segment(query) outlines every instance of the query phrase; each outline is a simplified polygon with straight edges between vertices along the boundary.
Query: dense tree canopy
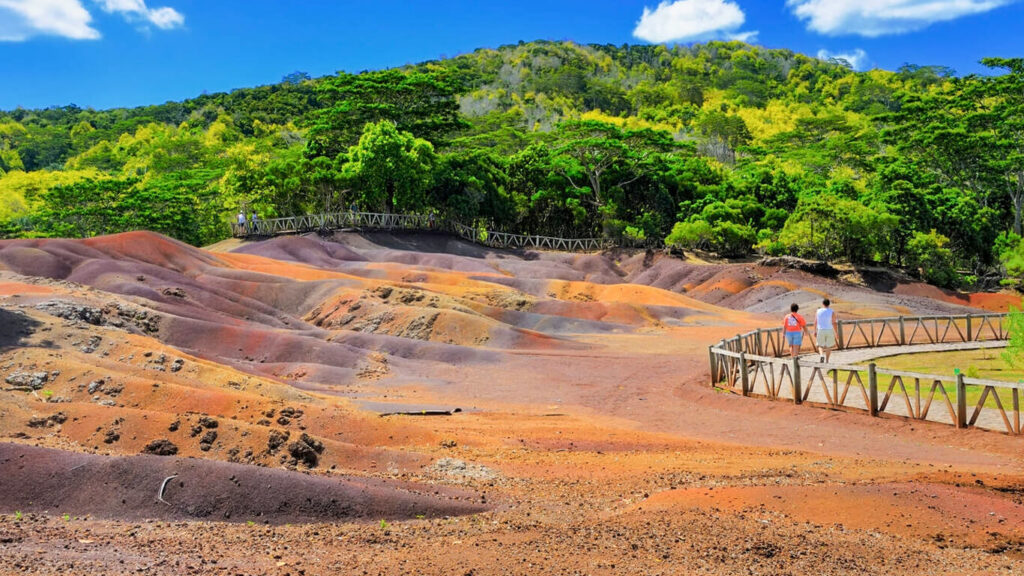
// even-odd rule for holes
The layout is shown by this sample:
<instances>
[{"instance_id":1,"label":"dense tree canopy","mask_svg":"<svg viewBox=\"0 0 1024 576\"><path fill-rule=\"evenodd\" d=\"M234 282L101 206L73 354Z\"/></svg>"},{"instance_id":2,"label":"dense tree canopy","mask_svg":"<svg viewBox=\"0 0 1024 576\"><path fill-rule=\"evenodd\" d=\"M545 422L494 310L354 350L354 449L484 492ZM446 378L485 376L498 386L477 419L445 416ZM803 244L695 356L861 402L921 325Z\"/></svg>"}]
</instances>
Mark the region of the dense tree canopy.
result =
<instances>
[{"instance_id":1,"label":"dense tree canopy","mask_svg":"<svg viewBox=\"0 0 1024 576\"><path fill-rule=\"evenodd\" d=\"M985 59L993 75L960 78L944 67L906 66L897 71L854 72L840 62L826 62L784 50L768 50L734 41L686 46L584 46L562 42L532 42L389 70L313 78L296 71L278 84L133 109L96 110L68 107L0 112L0 233L5 235L86 236L137 228L154 229L200 245L226 236L231 215L244 205L264 218L340 209L355 201L364 209L432 212L509 231L569 236L605 235L739 257L756 251L905 267L938 284L955 286L969 269L975 276L997 268L1024 277L1024 59Z\"/></svg>"}]
</instances>

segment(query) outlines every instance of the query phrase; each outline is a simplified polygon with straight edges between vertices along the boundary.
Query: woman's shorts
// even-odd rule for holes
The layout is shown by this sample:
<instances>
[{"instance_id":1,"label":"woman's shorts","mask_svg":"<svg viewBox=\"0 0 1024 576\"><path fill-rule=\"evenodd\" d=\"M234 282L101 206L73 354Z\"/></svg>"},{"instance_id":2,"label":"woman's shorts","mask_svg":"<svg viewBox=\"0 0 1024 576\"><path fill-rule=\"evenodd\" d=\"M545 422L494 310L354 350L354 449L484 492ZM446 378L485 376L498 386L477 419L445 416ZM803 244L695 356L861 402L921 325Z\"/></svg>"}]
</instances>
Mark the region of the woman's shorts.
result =
<instances>
[{"instance_id":1,"label":"woman's shorts","mask_svg":"<svg viewBox=\"0 0 1024 576\"><path fill-rule=\"evenodd\" d=\"M836 335L834 330L830 329L825 329L817 331L817 346L824 348L835 348L836 344Z\"/></svg>"},{"instance_id":2,"label":"woman's shorts","mask_svg":"<svg viewBox=\"0 0 1024 576\"><path fill-rule=\"evenodd\" d=\"M793 346L801 346L802 342L803 332L801 331L797 331L795 332L786 332L786 341L788 345Z\"/></svg>"}]
</instances>

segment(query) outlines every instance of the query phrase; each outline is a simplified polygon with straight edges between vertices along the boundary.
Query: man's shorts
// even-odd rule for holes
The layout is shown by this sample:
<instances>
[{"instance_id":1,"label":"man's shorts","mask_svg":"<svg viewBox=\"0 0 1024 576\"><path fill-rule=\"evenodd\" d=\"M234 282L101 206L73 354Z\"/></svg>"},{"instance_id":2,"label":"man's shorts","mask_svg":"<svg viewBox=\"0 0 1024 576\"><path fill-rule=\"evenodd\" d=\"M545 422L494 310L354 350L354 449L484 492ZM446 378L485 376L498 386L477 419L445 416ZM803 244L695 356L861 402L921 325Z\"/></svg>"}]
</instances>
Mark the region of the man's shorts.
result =
<instances>
[{"instance_id":1,"label":"man's shorts","mask_svg":"<svg viewBox=\"0 0 1024 576\"><path fill-rule=\"evenodd\" d=\"M817 330L817 346L824 348L836 348L836 335L834 330L830 329Z\"/></svg>"},{"instance_id":2,"label":"man's shorts","mask_svg":"<svg viewBox=\"0 0 1024 576\"><path fill-rule=\"evenodd\" d=\"M793 346L801 346L802 342L803 332L801 331L797 331L795 332L786 332L786 341L788 345Z\"/></svg>"}]
</instances>

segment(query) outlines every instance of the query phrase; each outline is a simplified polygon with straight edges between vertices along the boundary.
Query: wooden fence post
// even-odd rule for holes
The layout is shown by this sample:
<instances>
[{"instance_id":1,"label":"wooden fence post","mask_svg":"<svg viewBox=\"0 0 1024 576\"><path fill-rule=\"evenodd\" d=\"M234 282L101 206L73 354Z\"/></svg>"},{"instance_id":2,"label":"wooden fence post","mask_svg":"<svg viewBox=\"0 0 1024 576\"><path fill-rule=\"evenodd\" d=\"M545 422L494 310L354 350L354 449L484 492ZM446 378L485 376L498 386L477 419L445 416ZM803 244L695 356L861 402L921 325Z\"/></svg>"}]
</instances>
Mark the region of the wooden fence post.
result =
<instances>
[{"instance_id":1,"label":"wooden fence post","mask_svg":"<svg viewBox=\"0 0 1024 576\"><path fill-rule=\"evenodd\" d=\"M756 354L762 356L766 355L765 353L762 336L762 329L758 328L756 332Z\"/></svg>"},{"instance_id":2,"label":"wooden fence post","mask_svg":"<svg viewBox=\"0 0 1024 576\"><path fill-rule=\"evenodd\" d=\"M741 351L739 360L741 375L741 388L743 396L749 396L750 388L749 376L747 368L746 354Z\"/></svg>"},{"instance_id":3,"label":"wooden fence post","mask_svg":"<svg viewBox=\"0 0 1024 576\"><path fill-rule=\"evenodd\" d=\"M973 342L973 330L972 315L967 313L966 320L967 342Z\"/></svg>"},{"instance_id":4,"label":"wooden fence post","mask_svg":"<svg viewBox=\"0 0 1024 576\"><path fill-rule=\"evenodd\" d=\"M839 320L837 323L837 349L841 350L845 349L844 344L843 321Z\"/></svg>"},{"instance_id":5,"label":"wooden fence post","mask_svg":"<svg viewBox=\"0 0 1024 576\"><path fill-rule=\"evenodd\" d=\"M905 318L901 315L899 318L899 333L900 345L907 345L906 339L905 322Z\"/></svg>"},{"instance_id":6,"label":"wooden fence post","mask_svg":"<svg viewBox=\"0 0 1024 576\"><path fill-rule=\"evenodd\" d=\"M719 380L718 373L718 366L717 357L714 350L714 346L709 346L710 374L711 386L713 387L717 384Z\"/></svg>"},{"instance_id":7,"label":"wooden fence post","mask_svg":"<svg viewBox=\"0 0 1024 576\"><path fill-rule=\"evenodd\" d=\"M799 362L799 358L792 358L792 368L791 375L793 387L794 399L795 404L802 404L802 385Z\"/></svg>"},{"instance_id":8,"label":"wooden fence post","mask_svg":"<svg viewBox=\"0 0 1024 576\"><path fill-rule=\"evenodd\" d=\"M957 417L956 427L962 429L967 427L967 408L966 387L963 373L958 373L956 385Z\"/></svg>"},{"instance_id":9,"label":"wooden fence post","mask_svg":"<svg viewBox=\"0 0 1024 576\"><path fill-rule=\"evenodd\" d=\"M872 362L868 364L868 368L869 402L870 400L869 412L871 416L878 416L878 389L876 368L876 364Z\"/></svg>"}]
</instances>

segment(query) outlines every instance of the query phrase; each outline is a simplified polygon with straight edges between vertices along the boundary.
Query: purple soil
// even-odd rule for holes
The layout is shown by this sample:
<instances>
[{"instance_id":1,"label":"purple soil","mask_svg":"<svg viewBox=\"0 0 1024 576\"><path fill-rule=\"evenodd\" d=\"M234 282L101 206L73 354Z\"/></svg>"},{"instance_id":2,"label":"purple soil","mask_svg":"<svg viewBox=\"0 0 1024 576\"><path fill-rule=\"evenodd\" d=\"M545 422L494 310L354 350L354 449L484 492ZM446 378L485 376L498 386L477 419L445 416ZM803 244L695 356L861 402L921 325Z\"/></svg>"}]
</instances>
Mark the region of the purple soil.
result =
<instances>
[{"instance_id":1,"label":"purple soil","mask_svg":"<svg viewBox=\"0 0 1024 576\"><path fill-rule=\"evenodd\" d=\"M61 451L17 444L0 443L0 511L7 513L18 511L129 520L148 519L192 519L279 524L305 522L429 518L479 513L490 509L475 493L447 488L348 476L325 477L284 470L205 460L143 455L124 457L110 457ZM174 474L163 492L164 503L156 500L163 481Z\"/></svg>"}]
</instances>

